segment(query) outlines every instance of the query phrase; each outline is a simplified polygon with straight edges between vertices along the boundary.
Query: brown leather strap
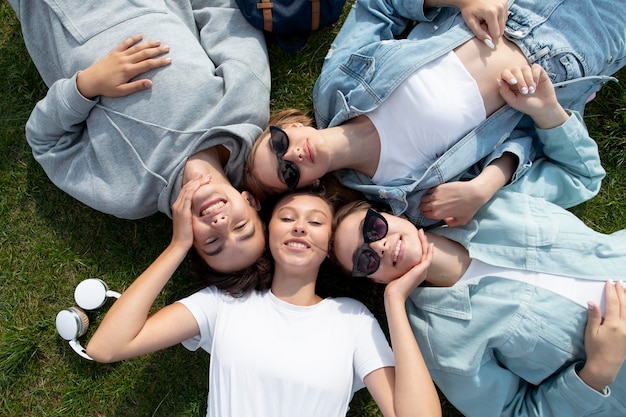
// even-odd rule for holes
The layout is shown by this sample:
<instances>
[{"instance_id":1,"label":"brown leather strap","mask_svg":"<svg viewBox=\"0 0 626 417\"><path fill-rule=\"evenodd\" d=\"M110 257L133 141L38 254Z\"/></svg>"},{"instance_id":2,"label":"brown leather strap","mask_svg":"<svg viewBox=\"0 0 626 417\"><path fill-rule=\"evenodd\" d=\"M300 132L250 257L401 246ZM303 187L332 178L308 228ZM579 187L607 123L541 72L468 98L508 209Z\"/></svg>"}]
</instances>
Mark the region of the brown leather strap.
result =
<instances>
[{"instance_id":1,"label":"brown leather strap","mask_svg":"<svg viewBox=\"0 0 626 417\"><path fill-rule=\"evenodd\" d=\"M264 30L270 32L272 31L272 8L274 7L273 3L269 0L261 0L257 5L257 9L262 9L264 24Z\"/></svg>"},{"instance_id":2,"label":"brown leather strap","mask_svg":"<svg viewBox=\"0 0 626 417\"><path fill-rule=\"evenodd\" d=\"M320 0L311 0L312 14L311 30L316 30L319 28L320 20Z\"/></svg>"}]
</instances>

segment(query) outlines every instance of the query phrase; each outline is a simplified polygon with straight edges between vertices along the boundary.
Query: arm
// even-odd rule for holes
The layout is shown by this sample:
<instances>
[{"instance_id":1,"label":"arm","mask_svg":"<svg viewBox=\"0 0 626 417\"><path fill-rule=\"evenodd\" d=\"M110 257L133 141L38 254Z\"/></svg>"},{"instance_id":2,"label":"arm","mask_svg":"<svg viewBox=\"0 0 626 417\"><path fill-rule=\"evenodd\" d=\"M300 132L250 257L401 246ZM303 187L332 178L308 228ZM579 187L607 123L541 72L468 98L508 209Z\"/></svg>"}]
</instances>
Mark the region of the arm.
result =
<instances>
[{"instance_id":1,"label":"arm","mask_svg":"<svg viewBox=\"0 0 626 417\"><path fill-rule=\"evenodd\" d=\"M388 284L385 290L384 299L385 309L391 338L391 342L394 352L395 368L381 368L369 374L365 379L365 384L385 416L441 416L441 407L438 395L416 341L409 323L405 307L405 303L410 293L425 279L427 270L432 260L433 246L429 244L422 229L419 233L423 253L421 262L404 276Z\"/></svg>"},{"instance_id":2,"label":"arm","mask_svg":"<svg viewBox=\"0 0 626 417\"><path fill-rule=\"evenodd\" d=\"M563 207L571 207L596 195L605 172L600 163L597 146L584 127L577 114L569 115L558 102L553 86L542 67L535 65L522 68L508 69L503 71L500 83L500 93L511 107L530 116L535 124L535 133L542 151L546 157L536 159L522 176L515 172L518 162L513 153L506 153L490 162L474 179L466 182L451 182L434 187L422 198L420 208L427 219L444 219L449 226L465 225L485 203L502 187L511 182L506 188L543 198ZM523 140L524 131L515 131L512 135L513 140Z\"/></svg>"},{"instance_id":3,"label":"arm","mask_svg":"<svg viewBox=\"0 0 626 417\"><path fill-rule=\"evenodd\" d=\"M580 115L575 112L567 113L557 101L553 86L542 67L536 65L528 68L508 70L502 73L502 78L510 82L500 82L500 93L510 106L531 116L534 122L537 142L535 146L543 156L534 160L530 168L518 178L514 178L511 185L506 188L542 198L566 208L571 207L589 199L597 194L605 172L601 165L597 144L589 135ZM524 87L529 93L522 93ZM530 92L534 87L535 93ZM515 84L511 83L514 78Z\"/></svg>"},{"instance_id":4,"label":"arm","mask_svg":"<svg viewBox=\"0 0 626 417\"><path fill-rule=\"evenodd\" d=\"M188 182L182 189L173 207L173 236L170 244L163 252L133 283L112 306L88 344L87 353L98 362L110 362L117 361L162 349L181 342L200 333L198 325L191 313L181 303L174 303L149 316L149 312L155 300L185 257L193 242L193 234L191 222L191 200L194 192L202 185L210 182L210 178L205 177Z\"/></svg>"},{"instance_id":5,"label":"arm","mask_svg":"<svg viewBox=\"0 0 626 417\"><path fill-rule=\"evenodd\" d=\"M449 227L453 227L467 224L481 207L491 199L496 192L510 181L517 165L517 157L511 153L505 153L500 157L494 160L474 178L468 181L456 181L443 184L429 190L421 201L420 208L427 219L443 219Z\"/></svg>"}]
</instances>

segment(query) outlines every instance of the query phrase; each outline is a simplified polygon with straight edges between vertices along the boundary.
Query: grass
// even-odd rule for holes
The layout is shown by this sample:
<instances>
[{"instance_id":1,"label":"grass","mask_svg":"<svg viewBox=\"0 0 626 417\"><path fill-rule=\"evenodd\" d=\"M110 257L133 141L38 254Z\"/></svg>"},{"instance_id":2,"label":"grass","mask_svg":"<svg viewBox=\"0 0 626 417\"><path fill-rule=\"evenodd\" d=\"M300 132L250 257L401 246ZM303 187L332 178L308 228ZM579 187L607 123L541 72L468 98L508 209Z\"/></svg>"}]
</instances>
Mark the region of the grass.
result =
<instances>
[{"instance_id":1,"label":"grass","mask_svg":"<svg viewBox=\"0 0 626 417\"><path fill-rule=\"evenodd\" d=\"M73 290L82 279L100 277L114 290L123 291L170 241L170 220L159 214L139 221L125 221L93 211L57 189L34 160L24 137L24 125L35 103L44 96L46 89L26 52L13 10L4 0L0 5L0 165L0 331L0 414L6 417L29 416L201 416L205 413L208 357L201 353L191 353L179 346L147 356L112 365L100 365L81 360L56 333L54 319L57 312L73 304ZM593 136L597 139L608 175L599 197L573 210L598 231L608 233L625 227L626 94L620 85L608 85L588 108L586 119ZM327 48L337 30L337 26L314 33L302 50L294 54L285 53L274 44L270 45L273 80L272 109L295 107L309 110L312 106L311 90ZM189 279L189 268L186 263L176 274L156 303L164 305L191 292L196 286ZM350 416L380 416L368 393L362 392L354 398ZM365 288L358 295L383 319L379 289ZM94 327L82 340L84 344L106 310L107 306L89 315ZM460 415L443 399L446 417L455 417Z\"/></svg>"}]
</instances>

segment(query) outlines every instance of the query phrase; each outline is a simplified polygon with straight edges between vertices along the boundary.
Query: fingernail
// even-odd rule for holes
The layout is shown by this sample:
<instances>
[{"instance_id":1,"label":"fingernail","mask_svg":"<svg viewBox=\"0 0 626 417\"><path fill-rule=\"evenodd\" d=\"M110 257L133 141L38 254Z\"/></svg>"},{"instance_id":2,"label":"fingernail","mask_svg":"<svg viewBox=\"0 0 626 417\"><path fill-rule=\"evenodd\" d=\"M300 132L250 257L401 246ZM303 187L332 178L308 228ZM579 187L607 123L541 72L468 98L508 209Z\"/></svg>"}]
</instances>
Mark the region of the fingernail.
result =
<instances>
[{"instance_id":1,"label":"fingernail","mask_svg":"<svg viewBox=\"0 0 626 417\"><path fill-rule=\"evenodd\" d=\"M502 86L502 80L498 78L497 81L497 83L499 87Z\"/></svg>"},{"instance_id":2,"label":"fingernail","mask_svg":"<svg viewBox=\"0 0 626 417\"><path fill-rule=\"evenodd\" d=\"M536 91L534 86L530 86L529 88L529 92L532 94L536 93L534 92Z\"/></svg>"},{"instance_id":3,"label":"fingernail","mask_svg":"<svg viewBox=\"0 0 626 417\"><path fill-rule=\"evenodd\" d=\"M509 83L513 85L517 84L517 80L515 78L511 78L513 79L510 79Z\"/></svg>"},{"instance_id":4,"label":"fingernail","mask_svg":"<svg viewBox=\"0 0 626 417\"><path fill-rule=\"evenodd\" d=\"M165 51L169 51L170 50L170 46L168 45L162 47Z\"/></svg>"},{"instance_id":5,"label":"fingernail","mask_svg":"<svg viewBox=\"0 0 626 417\"><path fill-rule=\"evenodd\" d=\"M487 38L483 41L485 45L491 49L495 49L495 45L494 44L490 38Z\"/></svg>"},{"instance_id":6,"label":"fingernail","mask_svg":"<svg viewBox=\"0 0 626 417\"><path fill-rule=\"evenodd\" d=\"M524 95L528 94L528 90L529 92L528 88L524 87L522 87L521 90L520 90L523 95Z\"/></svg>"},{"instance_id":7,"label":"fingernail","mask_svg":"<svg viewBox=\"0 0 626 417\"><path fill-rule=\"evenodd\" d=\"M587 302L588 309L591 310L595 310L595 305L590 302Z\"/></svg>"}]
</instances>

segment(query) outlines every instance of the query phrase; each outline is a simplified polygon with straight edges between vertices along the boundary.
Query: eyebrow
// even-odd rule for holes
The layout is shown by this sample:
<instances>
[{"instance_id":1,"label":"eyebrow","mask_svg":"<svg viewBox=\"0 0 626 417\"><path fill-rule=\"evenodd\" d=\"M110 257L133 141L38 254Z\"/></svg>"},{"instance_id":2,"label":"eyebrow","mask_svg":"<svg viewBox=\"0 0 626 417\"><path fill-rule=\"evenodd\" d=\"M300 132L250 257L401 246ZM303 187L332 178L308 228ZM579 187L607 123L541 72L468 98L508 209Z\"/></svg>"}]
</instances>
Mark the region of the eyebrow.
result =
<instances>
[{"instance_id":1,"label":"eyebrow","mask_svg":"<svg viewBox=\"0 0 626 417\"><path fill-rule=\"evenodd\" d=\"M251 239L255 234L256 232L256 227L253 222L249 223L252 225L245 233L237 236L235 240L239 242L240 242ZM215 249L209 252L210 251L205 251L206 256L215 256L221 253L224 249L224 244L222 244Z\"/></svg>"}]
</instances>

